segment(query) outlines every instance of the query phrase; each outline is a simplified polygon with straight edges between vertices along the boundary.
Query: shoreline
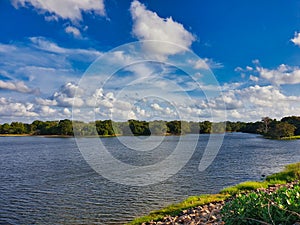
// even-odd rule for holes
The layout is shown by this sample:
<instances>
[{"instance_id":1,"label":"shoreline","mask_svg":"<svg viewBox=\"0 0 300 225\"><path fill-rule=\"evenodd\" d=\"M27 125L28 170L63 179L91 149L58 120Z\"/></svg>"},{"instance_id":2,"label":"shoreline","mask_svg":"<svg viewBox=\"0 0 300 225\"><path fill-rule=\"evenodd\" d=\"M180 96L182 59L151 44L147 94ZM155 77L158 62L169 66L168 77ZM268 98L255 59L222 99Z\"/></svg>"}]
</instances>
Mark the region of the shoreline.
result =
<instances>
[{"instance_id":1,"label":"shoreline","mask_svg":"<svg viewBox=\"0 0 300 225\"><path fill-rule=\"evenodd\" d=\"M236 185L225 188L216 194L206 194L198 196L191 196L183 201L158 210L152 211L147 215L135 218L130 222L126 223L126 225L153 225L160 224L158 225L171 224L216 224L221 225L225 224L222 218L221 210L226 203L231 201L240 196L246 196L251 193L264 192L272 193L282 187L285 187L289 189L300 185L299 181L300 177L300 162L297 163L289 164L280 172L269 175L262 181L248 181L240 183Z\"/></svg>"}]
</instances>

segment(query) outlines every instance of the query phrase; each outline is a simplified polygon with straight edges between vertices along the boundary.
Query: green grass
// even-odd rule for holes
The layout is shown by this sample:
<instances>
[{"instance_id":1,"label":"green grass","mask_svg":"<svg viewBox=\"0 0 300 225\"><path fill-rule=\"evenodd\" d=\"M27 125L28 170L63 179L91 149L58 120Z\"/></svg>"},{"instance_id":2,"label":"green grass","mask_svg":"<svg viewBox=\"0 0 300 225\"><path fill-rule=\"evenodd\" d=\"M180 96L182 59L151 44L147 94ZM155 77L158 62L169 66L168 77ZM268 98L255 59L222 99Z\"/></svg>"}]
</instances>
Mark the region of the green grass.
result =
<instances>
[{"instance_id":1,"label":"green grass","mask_svg":"<svg viewBox=\"0 0 300 225\"><path fill-rule=\"evenodd\" d=\"M142 222L156 221L160 220L169 215L172 216L178 215L183 210L207 204L207 203L221 201L226 199L233 195L253 190L260 188L266 188L270 185L279 184L285 184L285 183L300 179L300 162L298 163L292 164L285 166L285 168L282 172L276 173L266 177L265 181L249 181L243 182L234 186L225 188L218 194L208 195L192 196L181 202L176 204L173 204L162 209L150 212L148 215L134 219L132 222L128 223L128 225L138 225L144 223Z\"/></svg>"},{"instance_id":2,"label":"green grass","mask_svg":"<svg viewBox=\"0 0 300 225\"><path fill-rule=\"evenodd\" d=\"M255 190L259 188L267 188L268 186L268 182L262 182L250 181L246 181L231 187L224 188L220 193L226 193L232 195L242 192L247 191Z\"/></svg>"},{"instance_id":3,"label":"green grass","mask_svg":"<svg viewBox=\"0 0 300 225\"><path fill-rule=\"evenodd\" d=\"M280 138L283 140L293 140L300 139L300 135L296 136L286 137Z\"/></svg>"},{"instance_id":4,"label":"green grass","mask_svg":"<svg viewBox=\"0 0 300 225\"><path fill-rule=\"evenodd\" d=\"M181 202L176 204L173 204L164 208L163 209L150 212L150 214L139 218L134 219L132 222L128 223L128 225L138 225L144 222L155 221L161 220L162 219L166 216L171 215L169 216L173 216L177 215L184 210L202 205L212 202L216 202L224 200L229 197L231 196L227 194L211 194L213 195L208 195L192 196Z\"/></svg>"},{"instance_id":5,"label":"green grass","mask_svg":"<svg viewBox=\"0 0 300 225\"><path fill-rule=\"evenodd\" d=\"M290 182L295 180L299 180L300 178L300 163L294 163L296 164L292 164L285 166L284 170L282 172L276 173L267 177L266 180L266 181L270 183L273 182Z\"/></svg>"}]
</instances>

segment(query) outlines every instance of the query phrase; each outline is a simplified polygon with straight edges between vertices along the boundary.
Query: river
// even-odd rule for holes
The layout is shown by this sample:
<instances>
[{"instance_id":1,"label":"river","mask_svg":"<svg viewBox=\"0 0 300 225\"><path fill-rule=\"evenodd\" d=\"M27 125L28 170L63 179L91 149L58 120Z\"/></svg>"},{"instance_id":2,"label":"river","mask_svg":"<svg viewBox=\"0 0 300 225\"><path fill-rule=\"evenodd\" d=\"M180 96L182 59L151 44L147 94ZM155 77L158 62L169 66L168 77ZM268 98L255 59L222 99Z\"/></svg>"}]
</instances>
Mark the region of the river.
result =
<instances>
[{"instance_id":1,"label":"river","mask_svg":"<svg viewBox=\"0 0 300 225\"><path fill-rule=\"evenodd\" d=\"M197 169L208 139L208 135L200 135L197 147L189 162L175 175L162 182L145 186L131 186L119 184L104 178L93 170L85 160L78 149L74 138L13 137L0 137L0 224L120 224L172 203L178 202L191 195L197 195L205 193L215 193L227 186L233 185L246 180L260 180L262 175L267 175L279 171L287 164L300 161L300 140L286 141L280 141L264 139L257 135L238 133L227 133L225 137L221 148L212 164L203 173ZM153 151L142 152L129 151L115 138L108 138L100 139L115 157L127 163L138 165L150 164L158 161L172 153L180 136L166 136L160 146ZM197 135L186 135L191 141ZM118 137L129 142L131 137ZM145 146L153 144L148 142L145 137Z\"/></svg>"}]
</instances>

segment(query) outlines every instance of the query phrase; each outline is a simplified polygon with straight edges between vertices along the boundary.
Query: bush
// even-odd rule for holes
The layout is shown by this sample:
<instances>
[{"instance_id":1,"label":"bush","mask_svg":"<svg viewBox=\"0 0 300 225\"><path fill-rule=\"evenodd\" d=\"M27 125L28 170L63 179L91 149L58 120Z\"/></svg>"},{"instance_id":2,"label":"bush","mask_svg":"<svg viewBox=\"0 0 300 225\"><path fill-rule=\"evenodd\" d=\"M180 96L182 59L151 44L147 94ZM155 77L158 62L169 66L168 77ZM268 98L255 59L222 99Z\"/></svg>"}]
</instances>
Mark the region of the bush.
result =
<instances>
[{"instance_id":1,"label":"bush","mask_svg":"<svg viewBox=\"0 0 300 225\"><path fill-rule=\"evenodd\" d=\"M294 223L300 220L300 186L298 185L291 189L287 189L286 187L281 188L274 192L268 193L261 191L256 192L252 192L248 194L239 194L235 199L231 201L226 203L221 212L223 220L226 224L233 225L244 225L248 224L252 225L265 224L276 224L289 225Z\"/></svg>"}]
</instances>

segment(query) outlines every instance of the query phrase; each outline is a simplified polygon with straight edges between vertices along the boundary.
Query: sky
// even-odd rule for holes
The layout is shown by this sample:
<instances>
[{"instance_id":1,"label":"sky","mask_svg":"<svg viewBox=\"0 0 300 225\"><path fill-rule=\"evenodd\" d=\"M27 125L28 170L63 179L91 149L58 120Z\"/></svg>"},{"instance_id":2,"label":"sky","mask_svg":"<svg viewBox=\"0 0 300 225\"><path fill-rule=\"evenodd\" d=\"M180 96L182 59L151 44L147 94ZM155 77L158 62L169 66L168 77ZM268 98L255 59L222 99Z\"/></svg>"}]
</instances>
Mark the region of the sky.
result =
<instances>
[{"instance_id":1,"label":"sky","mask_svg":"<svg viewBox=\"0 0 300 225\"><path fill-rule=\"evenodd\" d=\"M288 2L281 0L268 1L248 0L243 1L233 0L226 1L218 0L205 1L201 0L191 0L187 3L177 0L63 0L0 0L0 123L16 121L31 122L38 119L43 120L75 119L90 121L94 119L113 119L119 121L130 119L152 120L159 119L170 120L174 119L224 121L256 121L266 116L279 119L287 116L300 114L300 1L292 0Z\"/></svg>"}]
</instances>

